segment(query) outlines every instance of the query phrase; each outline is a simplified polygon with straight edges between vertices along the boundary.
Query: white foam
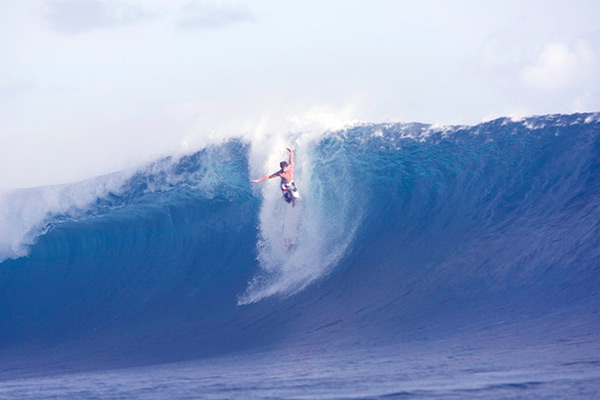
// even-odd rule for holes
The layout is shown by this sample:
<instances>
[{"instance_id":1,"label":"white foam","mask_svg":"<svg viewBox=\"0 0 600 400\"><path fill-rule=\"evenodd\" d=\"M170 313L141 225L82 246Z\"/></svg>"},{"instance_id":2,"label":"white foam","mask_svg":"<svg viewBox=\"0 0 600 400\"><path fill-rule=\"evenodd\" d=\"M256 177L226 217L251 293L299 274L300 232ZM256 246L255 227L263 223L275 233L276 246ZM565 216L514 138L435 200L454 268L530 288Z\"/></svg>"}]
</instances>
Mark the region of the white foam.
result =
<instances>
[{"instance_id":1,"label":"white foam","mask_svg":"<svg viewBox=\"0 0 600 400\"><path fill-rule=\"evenodd\" d=\"M294 177L302 197L293 208L282 200L278 178L256 184L255 188L264 199L260 212L260 236L257 244L258 258L261 270L250 284L245 294L239 298L239 304L249 304L273 295L289 296L303 289L308 285L329 273L342 256L352 241L356 230L360 222L360 213L355 209L351 209L349 173L345 173L343 163L336 163L336 180L329 182L318 181L311 160L312 149L317 137L309 134L295 136L281 136L259 143L253 143L251 153L251 175L258 177L276 172L279 161L287 159L286 145L296 149Z\"/></svg>"},{"instance_id":2,"label":"white foam","mask_svg":"<svg viewBox=\"0 0 600 400\"><path fill-rule=\"evenodd\" d=\"M30 247L36 240L38 236L45 233L53 219L58 215L68 218L75 218L81 215L96 199L104 198L110 193L119 193L125 181L131 176L132 172L130 171L87 180L79 183L41 187L28 189L8 190L0 192L0 260L28 256Z\"/></svg>"}]
</instances>

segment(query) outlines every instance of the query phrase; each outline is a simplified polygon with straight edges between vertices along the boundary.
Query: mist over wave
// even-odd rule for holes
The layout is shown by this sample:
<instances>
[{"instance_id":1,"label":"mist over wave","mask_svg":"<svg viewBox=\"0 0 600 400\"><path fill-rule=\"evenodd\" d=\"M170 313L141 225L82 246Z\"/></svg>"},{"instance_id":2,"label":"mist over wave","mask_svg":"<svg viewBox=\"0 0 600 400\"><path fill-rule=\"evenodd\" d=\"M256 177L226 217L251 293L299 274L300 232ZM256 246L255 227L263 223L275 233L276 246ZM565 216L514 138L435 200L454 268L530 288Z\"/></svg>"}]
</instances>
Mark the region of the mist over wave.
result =
<instances>
[{"instance_id":1,"label":"mist over wave","mask_svg":"<svg viewBox=\"0 0 600 400\"><path fill-rule=\"evenodd\" d=\"M581 326L597 326L600 243L600 118L597 113L532 117L517 121L503 118L475 126L434 127L426 124L365 124L320 135L290 134L248 142L236 139L182 157L161 159L142 168L72 184L4 192L0 200L0 315L0 357L10 362L12 351L35 348L26 355L33 359L47 357L59 348L65 359L103 363L161 362L280 346L293 342L318 343L347 339L362 346L401 342L426 332L427 337L443 336L458 331L474 332L486 324L502 324L545 316L567 315ZM302 197L294 209L283 201L276 180L250 185L249 179L272 173L286 156L285 146L296 149L296 181Z\"/></svg>"}]
</instances>

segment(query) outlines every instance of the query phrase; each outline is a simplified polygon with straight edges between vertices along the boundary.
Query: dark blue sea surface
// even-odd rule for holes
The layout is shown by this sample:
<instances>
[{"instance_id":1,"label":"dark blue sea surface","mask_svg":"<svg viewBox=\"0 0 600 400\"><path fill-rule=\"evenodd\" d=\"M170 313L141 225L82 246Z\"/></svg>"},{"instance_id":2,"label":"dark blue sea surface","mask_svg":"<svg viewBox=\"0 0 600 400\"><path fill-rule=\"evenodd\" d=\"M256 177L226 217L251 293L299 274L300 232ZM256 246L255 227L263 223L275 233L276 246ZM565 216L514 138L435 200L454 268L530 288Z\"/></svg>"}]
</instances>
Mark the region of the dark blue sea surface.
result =
<instances>
[{"instance_id":1,"label":"dark blue sea surface","mask_svg":"<svg viewBox=\"0 0 600 400\"><path fill-rule=\"evenodd\" d=\"M248 180L272 172L264 160L286 158L285 148L235 139L182 157L168 157L141 168L67 185L17 190L0 194L0 399L82 398L325 399L470 398L599 398L600 390L600 114L533 116L519 121L504 118L473 126L436 127L424 124L366 124L320 135L287 135L284 144L296 148L296 180L301 196L295 208L283 202L275 180L253 185Z\"/></svg>"}]
</instances>

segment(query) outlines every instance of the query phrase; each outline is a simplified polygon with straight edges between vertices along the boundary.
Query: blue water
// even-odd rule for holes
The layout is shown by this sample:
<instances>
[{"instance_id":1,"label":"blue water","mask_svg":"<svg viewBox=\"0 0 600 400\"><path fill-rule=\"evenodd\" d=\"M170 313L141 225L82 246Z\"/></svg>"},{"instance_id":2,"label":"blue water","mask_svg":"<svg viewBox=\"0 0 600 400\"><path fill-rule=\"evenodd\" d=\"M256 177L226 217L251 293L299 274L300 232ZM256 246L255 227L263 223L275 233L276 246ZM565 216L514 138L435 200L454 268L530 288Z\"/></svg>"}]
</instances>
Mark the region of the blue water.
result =
<instances>
[{"instance_id":1,"label":"blue water","mask_svg":"<svg viewBox=\"0 0 600 400\"><path fill-rule=\"evenodd\" d=\"M0 398L160 398L255 399L436 398L600 398L600 114L536 116L518 121L503 118L475 126L435 127L423 124L367 124L321 135L290 134L281 142L232 140L183 157L167 157L144 167L67 185L17 190L0 194L0 379ZM296 181L302 197L294 208L283 202L275 180L251 185L248 179L274 172L287 144L297 149Z\"/></svg>"}]
</instances>

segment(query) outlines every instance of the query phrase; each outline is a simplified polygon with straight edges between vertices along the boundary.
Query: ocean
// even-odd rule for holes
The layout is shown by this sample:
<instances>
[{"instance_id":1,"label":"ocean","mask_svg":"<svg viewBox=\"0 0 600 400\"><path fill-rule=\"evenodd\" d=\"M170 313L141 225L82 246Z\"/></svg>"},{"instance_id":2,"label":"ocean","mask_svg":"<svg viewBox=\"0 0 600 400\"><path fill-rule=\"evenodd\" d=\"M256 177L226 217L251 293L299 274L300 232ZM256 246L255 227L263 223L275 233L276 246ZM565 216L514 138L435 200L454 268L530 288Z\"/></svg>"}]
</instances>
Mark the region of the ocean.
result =
<instances>
[{"instance_id":1,"label":"ocean","mask_svg":"<svg viewBox=\"0 0 600 400\"><path fill-rule=\"evenodd\" d=\"M357 124L346 129L319 133L290 133L254 141L229 139L190 154L166 157L141 167L68 184L0 192L0 399L534 399L600 399L600 113L498 119L473 126L439 126L417 123ZM295 149L295 179L301 197L293 208L282 200L277 179L251 185L250 180L277 171L279 161L287 159L286 145Z\"/></svg>"}]
</instances>

